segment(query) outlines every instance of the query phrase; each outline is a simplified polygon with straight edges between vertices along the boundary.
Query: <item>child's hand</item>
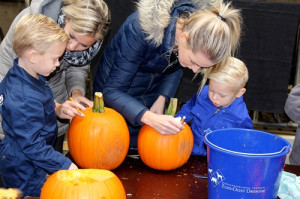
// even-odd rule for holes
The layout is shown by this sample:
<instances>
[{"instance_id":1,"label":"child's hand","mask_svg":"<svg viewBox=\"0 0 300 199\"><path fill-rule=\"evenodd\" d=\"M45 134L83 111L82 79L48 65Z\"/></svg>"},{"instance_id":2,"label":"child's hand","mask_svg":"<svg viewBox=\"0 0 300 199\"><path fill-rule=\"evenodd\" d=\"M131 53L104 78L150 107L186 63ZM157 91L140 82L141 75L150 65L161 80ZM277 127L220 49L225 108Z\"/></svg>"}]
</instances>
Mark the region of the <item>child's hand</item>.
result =
<instances>
[{"instance_id":1,"label":"child's hand","mask_svg":"<svg viewBox=\"0 0 300 199\"><path fill-rule=\"evenodd\" d=\"M73 163L72 162L69 168L69 170L75 170L79 168Z\"/></svg>"},{"instance_id":2,"label":"child's hand","mask_svg":"<svg viewBox=\"0 0 300 199\"><path fill-rule=\"evenodd\" d=\"M85 107L78 103L73 101L67 100L62 104L56 103L55 110L56 115L60 118L63 119L72 119L76 114L81 116L84 117L84 115L79 111L81 110L85 110Z\"/></svg>"}]
</instances>

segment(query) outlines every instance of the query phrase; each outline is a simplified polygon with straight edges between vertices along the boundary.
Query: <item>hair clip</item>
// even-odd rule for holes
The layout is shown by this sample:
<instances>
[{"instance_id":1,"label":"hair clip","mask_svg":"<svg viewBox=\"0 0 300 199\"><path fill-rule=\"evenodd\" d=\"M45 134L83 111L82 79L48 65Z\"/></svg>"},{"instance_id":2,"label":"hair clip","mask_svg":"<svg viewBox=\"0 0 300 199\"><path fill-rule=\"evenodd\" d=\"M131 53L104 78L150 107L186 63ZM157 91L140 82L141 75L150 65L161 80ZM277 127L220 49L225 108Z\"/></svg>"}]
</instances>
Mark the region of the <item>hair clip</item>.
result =
<instances>
[{"instance_id":1,"label":"hair clip","mask_svg":"<svg viewBox=\"0 0 300 199\"><path fill-rule=\"evenodd\" d=\"M221 20L225 22L225 18L223 17L219 14L217 14L217 17Z\"/></svg>"},{"instance_id":2,"label":"hair clip","mask_svg":"<svg viewBox=\"0 0 300 199\"><path fill-rule=\"evenodd\" d=\"M185 11L179 14L180 19L181 18L188 19L191 13L187 11Z\"/></svg>"}]
</instances>

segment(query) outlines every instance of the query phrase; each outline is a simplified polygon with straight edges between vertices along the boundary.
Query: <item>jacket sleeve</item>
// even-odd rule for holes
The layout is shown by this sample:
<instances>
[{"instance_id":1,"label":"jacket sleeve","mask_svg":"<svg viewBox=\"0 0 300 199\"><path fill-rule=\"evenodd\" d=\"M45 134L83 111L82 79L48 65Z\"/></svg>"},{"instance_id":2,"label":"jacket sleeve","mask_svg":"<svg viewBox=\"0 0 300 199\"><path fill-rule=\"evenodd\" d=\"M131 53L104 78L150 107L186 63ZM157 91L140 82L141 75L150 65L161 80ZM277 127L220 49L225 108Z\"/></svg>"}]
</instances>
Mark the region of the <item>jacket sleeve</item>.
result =
<instances>
[{"instance_id":1,"label":"jacket sleeve","mask_svg":"<svg viewBox=\"0 0 300 199\"><path fill-rule=\"evenodd\" d=\"M284 109L286 113L292 120L298 124L300 124L300 83L293 88L289 94L287 99L285 105Z\"/></svg>"},{"instance_id":2,"label":"jacket sleeve","mask_svg":"<svg viewBox=\"0 0 300 199\"><path fill-rule=\"evenodd\" d=\"M253 125L251 117L249 116L249 112L245 103L242 95L242 97L235 99L236 100L232 103L238 102L236 103L236 107L232 108L232 114L233 114L231 118L229 117L228 119L229 123L232 123L232 128L238 128L253 129ZM226 127L229 128L229 127L230 126Z\"/></svg>"},{"instance_id":3,"label":"jacket sleeve","mask_svg":"<svg viewBox=\"0 0 300 199\"><path fill-rule=\"evenodd\" d=\"M122 34L117 33L117 37L115 37L109 47L113 50L116 55L113 61L109 75L103 89L103 93L105 102L109 107L111 107L117 111L127 119L127 121L134 125L142 125L140 119L142 115L148 108L139 102L133 97L127 94L126 92L130 87L131 84L148 48L147 41L144 40L144 36L137 24L131 23L122 26L120 31ZM105 60L111 60L110 53L106 50L99 65L106 65Z\"/></svg>"},{"instance_id":4,"label":"jacket sleeve","mask_svg":"<svg viewBox=\"0 0 300 199\"><path fill-rule=\"evenodd\" d=\"M86 90L86 79L88 76L88 74L90 66L88 63L87 65L81 66L70 66L66 71L66 84L68 95L71 96L71 94L74 89L79 89L85 96Z\"/></svg>"},{"instance_id":5,"label":"jacket sleeve","mask_svg":"<svg viewBox=\"0 0 300 199\"><path fill-rule=\"evenodd\" d=\"M169 74L165 74L161 82L160 87L158 92L160 96L161 94L169 99L174 96L177 90L178 86L180 82L181 76L182 78L183 73L182 69L180 69L174 72Z\"/></svg>"},{"instance_id":6,"label":"jacket sleeve","mask_svg":"<svg viewBox=\"0 0 300 199\"><path fill-rule=\"evenodd\" d=\"M250 117L246 117L244 121L242 122L238 128L240 128L253 129L253 125L252 121Z\"/></svg>"},{"instance_id":7,"label":"jacket sleeve","mask_svg":"<svg viewBox=\"0 0 300 199\"><path fill-rule=\"evenodd\" d=\"M29 98L25 98L15 103L14 110L12 114L11 118L20 118L15 121L10 123L12 129L14 129L14 136L17 143L27 158L31 160L34 164L52 173L58 170L63 169L68 169L71 164L71 160L66 157L62 154L54 150L52 146L46 144L45 135L41 137L41 130L44 126L44 108L41 102Z\"/></svg>"}]
</instances>

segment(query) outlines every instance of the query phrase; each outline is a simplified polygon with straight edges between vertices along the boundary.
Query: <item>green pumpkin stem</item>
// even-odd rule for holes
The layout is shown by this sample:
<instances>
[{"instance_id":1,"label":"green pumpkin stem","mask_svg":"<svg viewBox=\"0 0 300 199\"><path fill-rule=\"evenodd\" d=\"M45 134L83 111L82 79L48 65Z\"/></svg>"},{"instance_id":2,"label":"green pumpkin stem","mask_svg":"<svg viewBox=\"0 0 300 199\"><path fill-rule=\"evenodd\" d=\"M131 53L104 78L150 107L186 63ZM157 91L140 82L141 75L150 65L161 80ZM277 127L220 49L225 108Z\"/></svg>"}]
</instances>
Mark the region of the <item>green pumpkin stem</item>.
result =
<instances>
[{"instance_id":1,"label":"green pumpkin stem","mask_svg":"<svg viewBox=\"0 0 300 199\"><path fill-rule=\"evenodd\" d=\"M175 116L176 112L177 106L178 101L177 98L171 98L170 101L169 105L166 111L165 112L166 115L170 115Z\"/></svg>"},{"instance_id":2,"label":"green pumpkin stem","mask_svg":"<svg viewBox=\"0 0 300 199\"><path fill-rule=\"evenodd\" d=\"M101 113L105 112L104 108L104 104L103 95L101 92L95 92L94 99L93 112L96 112Z\"/></svg>"}]
</instances>

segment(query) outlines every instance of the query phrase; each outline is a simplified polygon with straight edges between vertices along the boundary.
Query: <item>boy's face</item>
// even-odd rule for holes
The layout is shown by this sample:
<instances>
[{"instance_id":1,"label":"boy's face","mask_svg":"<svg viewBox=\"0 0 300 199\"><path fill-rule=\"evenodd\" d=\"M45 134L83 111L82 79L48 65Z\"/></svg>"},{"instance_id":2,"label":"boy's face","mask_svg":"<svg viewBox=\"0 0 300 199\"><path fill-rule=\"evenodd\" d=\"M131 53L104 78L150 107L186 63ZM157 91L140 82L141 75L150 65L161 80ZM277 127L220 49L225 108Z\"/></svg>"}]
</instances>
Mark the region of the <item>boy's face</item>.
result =
<instances>
[{"instance_id":1,"label":"boy's face","mask_svg":"<svg viewBox=\"0 0 300 199\"><path fill-rule=\"evenodd\" d=\"M46 76L50 75L60 64L59 59L63 54L65 51L66 46L67 42L60 42L56 44L53 44L46 53L42 54L37 54L37 60L35 66L35 72L41 75Z\"/></svg>"},{"instance_id":2,"label":"boy's face","mask_svg":"<svg viewBox=\"0 0 300 199\"><path fill-rule=\"evenodd\" d=\"M231 85L226 83L221 83L213 80L209 80L209 90L208 95L210 100L214 106L219 107L225 107L231 104L235 99L240 97L244 94L245 90L244 88L237 90L236 89L235 85Z\"/></svg>"}]
</instances>

